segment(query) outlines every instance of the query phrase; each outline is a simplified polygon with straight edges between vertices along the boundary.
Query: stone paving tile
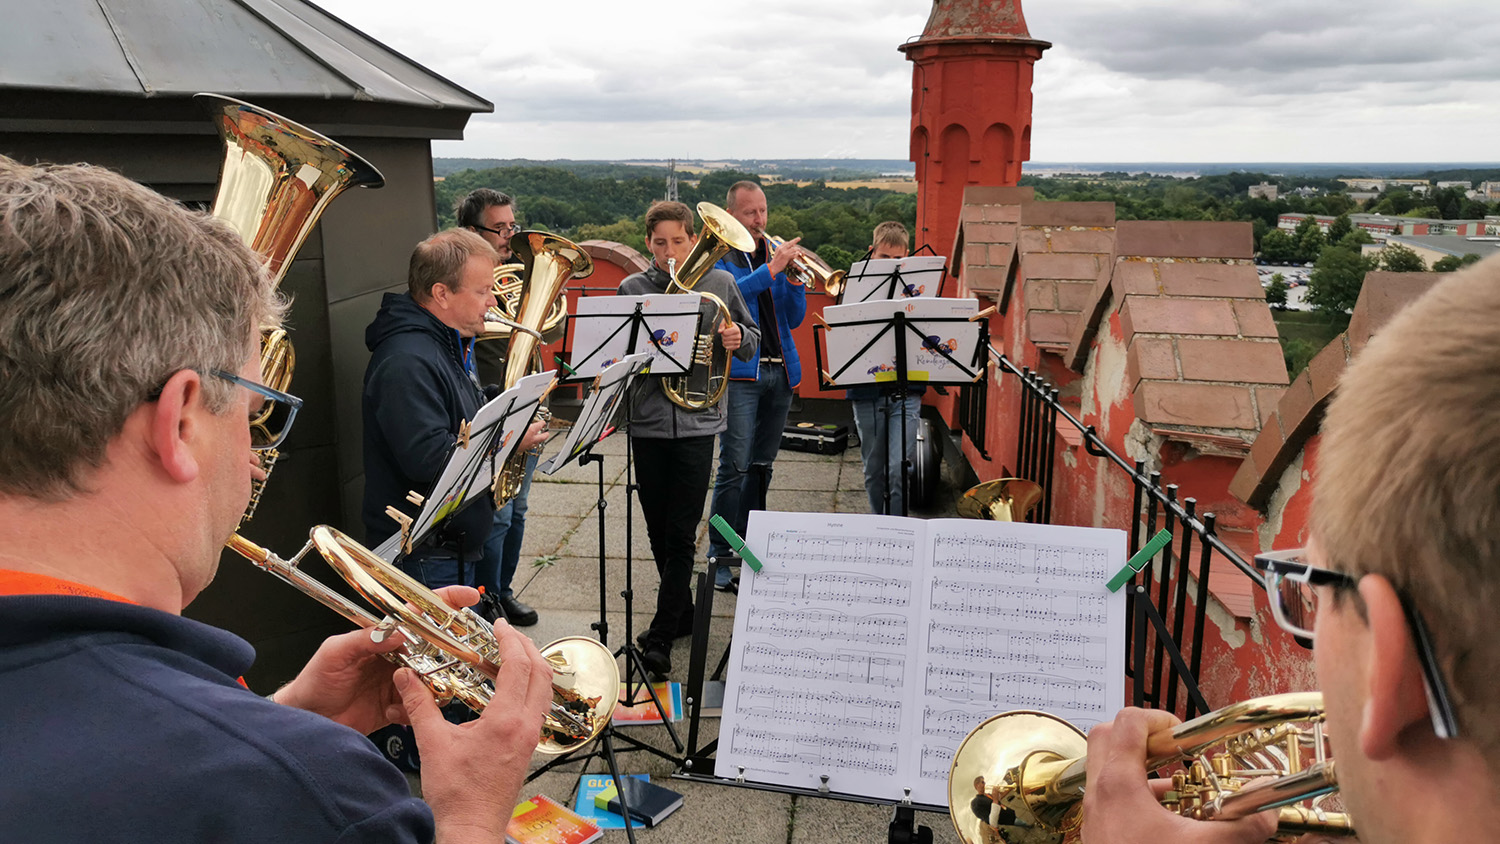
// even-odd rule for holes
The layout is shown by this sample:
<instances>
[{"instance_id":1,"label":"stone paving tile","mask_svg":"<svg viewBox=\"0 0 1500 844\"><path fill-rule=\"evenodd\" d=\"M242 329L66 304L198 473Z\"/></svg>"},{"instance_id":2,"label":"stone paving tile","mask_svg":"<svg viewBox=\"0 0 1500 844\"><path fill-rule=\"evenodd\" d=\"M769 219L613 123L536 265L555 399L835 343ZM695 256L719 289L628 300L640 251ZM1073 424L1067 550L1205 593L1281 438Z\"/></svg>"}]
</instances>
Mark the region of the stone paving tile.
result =
<instances>
[{"instance_id":1,"label":"stone paving tile","mask_svg":"<svg viewBox=\"0 0 1500 844\"><path fill-rule=\"evenodd\" d=\"M597 484L549 483L534 483L528 498L528 518L537 514L558 517L570 517L576 520L594 514L598 499Z\"/></svg>"},{"instance_id":2,"label":"stone paving tile","mask_svg":"<svg viewBox=\"0 0 1500 844\"><path fill-rule=\"evenodd\" d=\"M778 464L772 478L771 490L784 489L809 490L832 489L837 487L842 463L809 463Z\"/></svg>"},{"instance_id":3,"label":"stone paving tile","mask_svg":"<svg viewBox=\"0 0 1500 844\"><path fill-rule=\"evenodd\" d=\"M831 512L836 492L828 489L805 490L797 489L778 489L773 487L767 494L767 510L785 512L811 512L816 513Z\"/></svg>"},{"instance_id":4,"label":"stone paving tile","mask_svg":"<svg viewBox=\"0 0 1500 844\"><path fill-rule=\"evenodd\" d=\"M794 815L795 823L788 840L792 844L868 844L886 840L892 815L892 807L824 798L816 798L798 795L795 799ZM934 844L958 844L960 841L948 815L918 811L915 822L932 830Z\"/></svg>"}]
</instances>

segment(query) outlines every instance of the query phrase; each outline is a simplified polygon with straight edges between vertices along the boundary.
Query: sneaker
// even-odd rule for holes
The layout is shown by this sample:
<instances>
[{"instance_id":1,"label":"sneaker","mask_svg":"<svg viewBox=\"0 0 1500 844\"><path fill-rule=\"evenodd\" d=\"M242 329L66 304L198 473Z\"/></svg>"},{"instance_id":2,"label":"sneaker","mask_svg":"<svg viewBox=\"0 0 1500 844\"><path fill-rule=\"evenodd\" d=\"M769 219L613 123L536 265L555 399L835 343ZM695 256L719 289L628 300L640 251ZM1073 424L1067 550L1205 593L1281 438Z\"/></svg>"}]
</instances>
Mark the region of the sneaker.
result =
<instances>
[{"instance_id":1,"label":"sneaker","mask_svg":"<svg viewBox=\"0 0 1500 844\"><path fill-rule=\"evenodd\" d=\"M498 602L508 622L513 626L521 627L535 625L539 619L537 611L514 596L502 594L498 598Z\"/></svg>"},{"instance_id":2,"label":"sneaker","mask_svg":"<svg viewBox=\"0 0 1500 844\"><path fill-rule=\"evenodd\" d=\"M666 679L671 670L670 645L653 638L646 641L641 658L642 664L655 679Z\"/></svg>"}]
</instances>

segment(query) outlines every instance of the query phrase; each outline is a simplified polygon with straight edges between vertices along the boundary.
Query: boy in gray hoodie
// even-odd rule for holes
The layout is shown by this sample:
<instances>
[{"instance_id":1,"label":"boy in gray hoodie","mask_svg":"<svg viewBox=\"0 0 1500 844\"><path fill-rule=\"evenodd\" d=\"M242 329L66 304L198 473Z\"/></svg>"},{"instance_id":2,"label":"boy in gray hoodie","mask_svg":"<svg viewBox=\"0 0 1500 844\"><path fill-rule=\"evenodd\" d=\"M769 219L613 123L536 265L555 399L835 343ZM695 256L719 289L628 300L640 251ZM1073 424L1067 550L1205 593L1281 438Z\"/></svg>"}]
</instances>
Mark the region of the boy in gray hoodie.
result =
<instances>
[{"instance_id":1,"label":"boy in gray hoodie","mask_svg":"<svg viewBox=\"0 0 1500 844\"><path fill-rule=\"evenodd\" d=\"M700 411L687 411L666 398L660 377L638 380L630 399L630 431L641 506L660 580L656 611L649 628L639 637L645 667L663 678L671 671L670 651L673 639L691 633L693 615L690 582L695 555L695 539L709 485L714 437L727 426L722 400ZM626 277L617 291L622 295L667 294L671 278L666 268L671 260L681 267L696 240L693 211L680 202L656 202L646 214L647 243L654 260L649 270ZM699 333L712 335L714 343L744 361L754 358L761 334L749 313L731 274L715 268L703 276L692 290L716 295L728 306L734 325L718 324L716 306L705 297L700 306Z\"/></svg>"}]
</instances>

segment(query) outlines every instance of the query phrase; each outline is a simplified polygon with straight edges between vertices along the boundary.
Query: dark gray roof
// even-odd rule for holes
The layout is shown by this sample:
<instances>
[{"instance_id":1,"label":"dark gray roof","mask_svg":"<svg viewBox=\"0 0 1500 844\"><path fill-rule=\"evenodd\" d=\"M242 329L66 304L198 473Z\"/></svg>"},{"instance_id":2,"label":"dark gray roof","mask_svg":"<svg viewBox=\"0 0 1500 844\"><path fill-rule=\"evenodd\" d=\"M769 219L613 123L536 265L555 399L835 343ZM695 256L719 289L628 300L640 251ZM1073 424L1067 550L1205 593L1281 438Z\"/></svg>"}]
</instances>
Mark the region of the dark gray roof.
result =
<instances>
[{"instance_id":1,"label":"dark gray roof","mask_svg":"<svg viewBox=\"0 0 1500 844\"><path fill-rule=\"evenodd\" d=\"M1401 235L1388 237L1386 242L1395 242L1410 246L1417 246L1459 257L1471 253L1487 257L1500 251L1500 238L1492 237L1472 237L1453 235Z\"/></svg>"},{"instance_id":2,"label":"dark gray roof","mask_svg":"<svg viewBox=\"0 0 1500 844\"><path fill-rule=\"evenodd\" d=\"M8 3L0 33L0 88L153 98L185 96L205 90L245 98L268 97L359 101L472 112L492 112L493 104L413 62L310 3L299 0L26 0Z\"/></svg>"}]
</instances>

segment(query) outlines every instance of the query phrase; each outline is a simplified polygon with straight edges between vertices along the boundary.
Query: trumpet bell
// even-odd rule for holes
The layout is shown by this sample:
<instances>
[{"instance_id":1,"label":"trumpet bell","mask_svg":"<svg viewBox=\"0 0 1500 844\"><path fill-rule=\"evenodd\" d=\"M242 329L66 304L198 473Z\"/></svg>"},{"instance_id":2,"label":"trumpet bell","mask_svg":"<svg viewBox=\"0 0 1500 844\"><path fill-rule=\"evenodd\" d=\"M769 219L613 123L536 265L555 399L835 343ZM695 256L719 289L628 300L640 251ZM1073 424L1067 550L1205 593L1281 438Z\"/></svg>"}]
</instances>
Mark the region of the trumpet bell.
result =
<instances>
[{"instance_id":1,"label":"trumpet bell","mask_svg":"<svg viewBox=\"0 0 1500 844\"><path fill-rule=\"evenodd\" d=\"M1019 478L1002 478L977 485L966 491L958 503L957 510L960 517L999 521L1025 521L1033 509L1040 503L1043 492L1040 486L1034 482Z\"/></svg>"},{"instance_id":2,"label":"trumpet bell","mask_svg":"<svg viewBox=\"0 0 1500 844\"><path fill-rule=\"evenodd\" d=\"M428 588L336 529L320 525L311 531L311 543L338 574L385 617L375 631L402 631L408 641L408 663L443 703L456 699L477 712L489 705L495 693L493 682L502 660L492 626L469 608L453 609ZM613 653L598 641L583 637L565 637L539 649L553 669L553 702L538 743L537 752L552 755L564 753L597 737L610 720L618 698L619 670Z\"/></svg>"}]
</instances>

